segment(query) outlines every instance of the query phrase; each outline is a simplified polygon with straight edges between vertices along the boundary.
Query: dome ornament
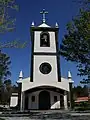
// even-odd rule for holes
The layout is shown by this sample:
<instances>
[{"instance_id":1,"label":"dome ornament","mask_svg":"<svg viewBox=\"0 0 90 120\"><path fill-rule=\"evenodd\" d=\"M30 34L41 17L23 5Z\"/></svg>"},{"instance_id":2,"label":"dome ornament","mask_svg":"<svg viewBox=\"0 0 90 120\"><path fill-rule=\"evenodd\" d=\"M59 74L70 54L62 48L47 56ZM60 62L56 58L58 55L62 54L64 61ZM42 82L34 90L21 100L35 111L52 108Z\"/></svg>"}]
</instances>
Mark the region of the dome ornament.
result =
<instances>
[{"instance_id":1,"label":"dome ornament","mask_svg":"<svg viewBox=\"0 0 90 120\"><path fill-rule=\"evenodd\" d=\"M58 28L58 23L56 21L55 27Z\"/></svg>"},{"instance_id":2,"label":"dome ornament","mask_svg":"<svg viewBox=\"0 0 90 120\"><path fill-rule=\"evenodd\" d=\"M34 26L34 20L31 25L32 25L33 28Z\"/></svg>"},{"instance_id":3,"label":"dome ornament","mask_svg":"<svg viewBox=\"0 0 90 120\"><path fill-rule=\"evenodd\" d=\"M23 78L23 73L21 69L19 76L19 78L23 79L21 78Z\"/></svg>"}]
</instances>

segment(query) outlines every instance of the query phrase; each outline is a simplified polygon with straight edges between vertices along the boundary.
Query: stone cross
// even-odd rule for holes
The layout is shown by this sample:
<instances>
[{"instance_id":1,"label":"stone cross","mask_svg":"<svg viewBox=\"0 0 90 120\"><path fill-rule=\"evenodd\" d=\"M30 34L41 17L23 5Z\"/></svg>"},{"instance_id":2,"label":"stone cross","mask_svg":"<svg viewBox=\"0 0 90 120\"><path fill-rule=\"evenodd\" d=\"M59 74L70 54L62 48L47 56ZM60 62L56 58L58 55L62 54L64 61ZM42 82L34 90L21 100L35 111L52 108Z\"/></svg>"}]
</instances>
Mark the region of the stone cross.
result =
<instances>
[{"instance_id":1,"label":"stone cross","mask_svg":"<svg viewBox=\"0 0 90 120\"><path fill-rule=\"evenodd\" d=\"M45 9L44 9L39 13L43 15L43 17L42 22L45 23L46 22L45 15L46 14L48 14L47 10L46 12Z\"/></svg>"}]
</instances>

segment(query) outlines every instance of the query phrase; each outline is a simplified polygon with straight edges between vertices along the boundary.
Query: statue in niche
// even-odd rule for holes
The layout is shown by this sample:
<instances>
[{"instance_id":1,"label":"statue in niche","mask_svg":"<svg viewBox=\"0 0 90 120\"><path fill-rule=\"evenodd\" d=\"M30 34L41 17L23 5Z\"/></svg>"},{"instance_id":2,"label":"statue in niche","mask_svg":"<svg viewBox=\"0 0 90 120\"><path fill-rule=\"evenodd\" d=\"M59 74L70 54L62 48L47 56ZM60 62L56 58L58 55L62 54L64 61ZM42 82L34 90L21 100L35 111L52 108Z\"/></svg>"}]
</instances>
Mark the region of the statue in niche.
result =
<instances>
[{"instance_id":1,"label":"statue in niche","mask_svg":"<svg viewBox=\"0 0 90 120\"><path fill-rule=\"evenodd\" d=\"M50 42L49 35L46 31L44 34L43 32L40 36L40 47L50 47Z\"/></svg>"}]
</instances>

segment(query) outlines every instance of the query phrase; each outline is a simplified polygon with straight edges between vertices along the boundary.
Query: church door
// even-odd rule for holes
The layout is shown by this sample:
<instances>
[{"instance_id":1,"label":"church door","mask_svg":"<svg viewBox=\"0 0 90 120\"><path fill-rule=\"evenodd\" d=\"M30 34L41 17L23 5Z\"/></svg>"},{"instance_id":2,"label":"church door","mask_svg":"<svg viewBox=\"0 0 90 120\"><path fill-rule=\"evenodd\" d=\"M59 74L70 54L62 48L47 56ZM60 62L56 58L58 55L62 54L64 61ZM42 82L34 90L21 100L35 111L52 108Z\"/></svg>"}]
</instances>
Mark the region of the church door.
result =
<instances>
[{"instance_id":1,"label":"church door","mask_svg":"<svg viewBox=\"0 0 90 120\"><path fill-rule=\"evenodd\" d=\"M50 109L50 95L48 91L41 91L39 95L39 109L45 110Z\"/></svg>"}]
</instances>

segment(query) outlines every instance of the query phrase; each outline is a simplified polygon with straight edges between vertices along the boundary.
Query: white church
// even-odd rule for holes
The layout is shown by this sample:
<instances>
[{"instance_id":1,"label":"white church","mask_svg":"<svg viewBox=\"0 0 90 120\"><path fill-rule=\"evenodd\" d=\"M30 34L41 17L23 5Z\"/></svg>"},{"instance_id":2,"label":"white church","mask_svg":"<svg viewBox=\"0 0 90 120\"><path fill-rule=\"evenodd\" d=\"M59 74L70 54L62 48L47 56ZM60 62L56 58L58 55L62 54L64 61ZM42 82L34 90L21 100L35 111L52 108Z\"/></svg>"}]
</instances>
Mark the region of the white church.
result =
<instances>
[{"instance_id":1,"label":"white church","mask_svg":"<svg viewBox=\"0 0 90 120\"><path fill-rule=\"evenodd\" d=\"M34 25L34 22L32 22L31 29L31 34L30 32L32 45L31 64L31 76L27 78L24 78L21 70L19 77L19 81L18 79L17 81L19 87L19 91L18 94L14 93L12 93L10 104L10 107L14 107L18 106L20 110L39 110L58 109L68 109L68 103L69 101L70 105L72 100L70 95L73 81L72 82L72 77L70 71L68 71L68 77L66 78L61 77L60 68L60 60L58 40L58 36L59 28L57 22L54 28L46 24L45 14L48 13L44 10L44 8L42 12L40 12L43 16L41 25L37 26Z\"/></svg>"}]
</instances>

